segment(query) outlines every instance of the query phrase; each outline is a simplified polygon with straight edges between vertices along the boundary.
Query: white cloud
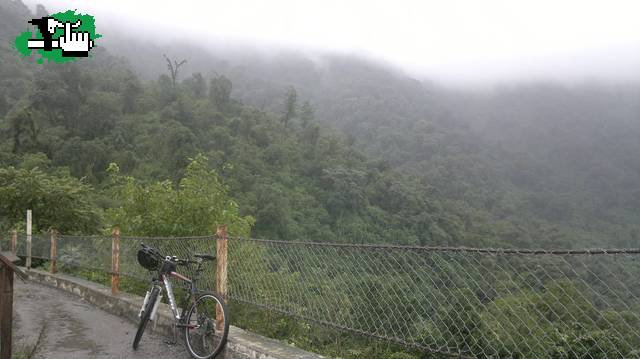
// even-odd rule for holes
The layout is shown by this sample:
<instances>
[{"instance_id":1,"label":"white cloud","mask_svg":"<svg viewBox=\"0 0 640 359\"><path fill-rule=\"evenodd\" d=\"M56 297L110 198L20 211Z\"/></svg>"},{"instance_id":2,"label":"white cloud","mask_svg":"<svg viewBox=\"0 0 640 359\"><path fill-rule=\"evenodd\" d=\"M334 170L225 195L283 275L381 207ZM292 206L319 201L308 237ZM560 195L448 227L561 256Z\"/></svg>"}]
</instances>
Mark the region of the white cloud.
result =
<instances>
[{"instance_id":1,"label":"white cloud","mask_svg":"<svg viewBox=\"0 0 640 359\"><path fill-rule=\"evenodd\" d=\"M199 1L99 0L76 2L44 0L45 7L54 10L73 8L96 15L98 27L102 18L119 20L119 26L135 29L153 27L160 33L177 38L203 42L250 43L268 47L272 46L359 52L386 60L409 70L439 79L460 82L539 77L578 78L588 77L621 80L640 77L640 1L593 0L539 0L533 1L501 0L384 1L376 0L269 0Z\"/></svg>"}]
</instances>

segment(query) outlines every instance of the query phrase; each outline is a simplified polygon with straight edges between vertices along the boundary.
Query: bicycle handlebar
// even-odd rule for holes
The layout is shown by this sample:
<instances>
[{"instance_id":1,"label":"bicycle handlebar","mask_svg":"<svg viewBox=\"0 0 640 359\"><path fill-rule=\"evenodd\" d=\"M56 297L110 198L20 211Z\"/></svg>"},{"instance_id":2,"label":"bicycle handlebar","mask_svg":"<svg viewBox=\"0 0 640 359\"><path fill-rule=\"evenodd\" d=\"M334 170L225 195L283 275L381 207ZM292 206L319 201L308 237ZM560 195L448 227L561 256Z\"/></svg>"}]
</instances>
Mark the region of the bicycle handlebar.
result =
<instances>
[{"instance_id":1,"label":"bicycle handlebar","mask_svg":"<svg viewBox=\"0 0 640 359\"><path fill-rule=\"evenodd\" d=\"M150 249L152 251L148 251L158 257L157 258L157 259L164 260L168 260L180 265L186 266L190 264L197 264L201 262L199 260L183 259L179 258L176 256L163 256L160 252L160 251L155 248L148 245L142 242L141 245L144 248Z\"/></svg>"}]
</instances>

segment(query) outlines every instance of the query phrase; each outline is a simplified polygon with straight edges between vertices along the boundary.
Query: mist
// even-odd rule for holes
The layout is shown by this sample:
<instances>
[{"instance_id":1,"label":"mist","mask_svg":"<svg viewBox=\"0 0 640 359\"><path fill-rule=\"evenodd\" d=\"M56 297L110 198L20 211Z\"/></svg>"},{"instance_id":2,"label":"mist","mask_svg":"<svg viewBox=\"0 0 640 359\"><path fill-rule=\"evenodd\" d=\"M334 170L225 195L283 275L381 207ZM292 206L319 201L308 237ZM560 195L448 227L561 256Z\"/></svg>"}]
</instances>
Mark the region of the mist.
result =
<instances>
[{"instance_id":1,"label":"mist","mask_svg":"<svg viewBox=\"0 0 640 359\"><path fill-rule=\"evenodd\" d=\"M412 1L389 2L375 1L315 1L309 2L244 0L231 3L185 1L163 5L149 1L127 2L120 0L115 1L69 2L47 0L29 3L32 9L40 2L51 12L74 8L81 12L94 14L105 44L135 40L162 45L179 42L218 51L252 50L266 56L294 50L312 58L324 54L353 55L390 64L410 73L415 77L433 80L450 85L490 85L515 81L556 81L571 83L586 81L617 82L640 81L640 27L637 23L640 4L633 1L537 1L515 2L494 0L481 2L467 1L428 2Z\"/></svg>"}]
</instances>

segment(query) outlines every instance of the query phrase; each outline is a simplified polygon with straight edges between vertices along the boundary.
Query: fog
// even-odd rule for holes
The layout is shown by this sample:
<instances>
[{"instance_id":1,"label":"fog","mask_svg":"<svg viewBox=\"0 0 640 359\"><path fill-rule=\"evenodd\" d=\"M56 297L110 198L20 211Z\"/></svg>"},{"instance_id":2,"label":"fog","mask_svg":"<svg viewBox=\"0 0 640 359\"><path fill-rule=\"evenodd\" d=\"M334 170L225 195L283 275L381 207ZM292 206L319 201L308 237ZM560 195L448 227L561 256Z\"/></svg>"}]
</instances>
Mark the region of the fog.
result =
<instances>
[{"instance_id":1,"label":"fog","mask_svg":"<svg viewBox=\"0 0 640 359\"><path fill-rule=\"evenodd\" d=\"M337 52L357 55L389 62L417 76L455 84L495 83L514 80L613 81L635 81L640 79L640 26L637 19L640 3L636 1L503 1L497 0L475 1L336 1L301 1L289 0L264 2L259 0L219 1L189 1L159 3L154 1L99 0L88 2L72 2L40 0L50 11L73 9L95 15L99 32L106 35L125 32L132 37L161 44L177 40L208 46L242 46L267 51L278 49L293 49L310 53ZM37 2L28 2L33 8Z\"/></svg>"}]
</instances>

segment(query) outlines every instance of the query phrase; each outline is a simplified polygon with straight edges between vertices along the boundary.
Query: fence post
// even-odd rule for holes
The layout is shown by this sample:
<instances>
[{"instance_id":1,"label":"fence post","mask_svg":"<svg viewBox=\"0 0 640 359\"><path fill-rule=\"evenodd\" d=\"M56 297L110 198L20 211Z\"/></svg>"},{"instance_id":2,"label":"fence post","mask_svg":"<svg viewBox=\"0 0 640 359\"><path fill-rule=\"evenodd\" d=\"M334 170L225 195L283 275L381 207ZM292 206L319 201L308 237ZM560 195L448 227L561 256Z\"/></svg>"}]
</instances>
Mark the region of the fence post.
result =
<instances>
[{"instance_id":1,"label":"fence post","mask_svg":"<svg viewBox=\"0 0 640 359\"><path fill-rule=\"evenodd\" d=\"M11 359L12 355L12 337L13 299L13 288L14 274L20 276L23 280L26 279L26 274L16 267L14 263L18 261L18 257L7 252L0 252L0 359Z\"/></svg>"},{"instance_id":2,"label":"fence post","mask_svg":"<svg viewBox=\"0 0 640 359\"><path fill-rule=\"evenodd\" d=\"M26 268L29 269L31 268L32 254L32 210L27 210L27 224L26 233L27 237L26 250Z\"/></svg>"},{"instance_id":3,"label":"fence post","mask_svg":"<svg viewBox=\"0 0 640 359\"><path fill-rule=\"evenodd\" d=\"M119 291L119 269L120 263L119 259L120 255L120 230L118 227L114 227L112 234L112 262L111 285L111 289L113 294L117 294Z\"/></svg>"},{"instance_id":4,"label":"fence post","mask_svg":"<svg viewBox=\"0 0 640 359\"><path fill-rule=\"evenodd\" d=\"M0 359L11 359L12 333L13 289L13 273L12 269L0 262L0 328L3 330L0 330Z\"/></svg>"},{"instance_id":5,"label":"fence post","mask_svg":"<svg viewBox=\"0 0 640 359\"><path fill-rule=\"evenodd\" d=\"M217 266L216 271L216 292L221 296L226 299L227 291L227 254L228 246L227 225L222 225L217 227L216 236L217 234L216 249L216 262ZM221 307L217 305L216 310L217 326L219 330L222 330L224 323L223 316L223 312Z\"/></svg>"},{"instance_id":6,"label":"fence post","mask_svg":"<svg viewBox=\"0 0 640 359\"><path fill-rule=\"evenodd\" d=\"M50 234L51 245L50 256L50 273L55 274L57 271L57 239L58 233L56 229L51 229Z\"/></svg>"},{"instance_id":7,"label":"fence post","mask_svg":"<svg viewBox=\"0 0 640 359\"><path fill-rule=\"evenodd\" d=\"M17 230L13 229L11 233L11 250L14 255L17 255Z\"/></svg>"}]
</instances>

